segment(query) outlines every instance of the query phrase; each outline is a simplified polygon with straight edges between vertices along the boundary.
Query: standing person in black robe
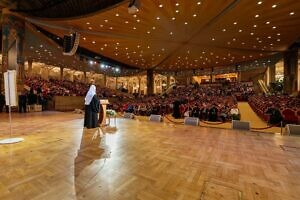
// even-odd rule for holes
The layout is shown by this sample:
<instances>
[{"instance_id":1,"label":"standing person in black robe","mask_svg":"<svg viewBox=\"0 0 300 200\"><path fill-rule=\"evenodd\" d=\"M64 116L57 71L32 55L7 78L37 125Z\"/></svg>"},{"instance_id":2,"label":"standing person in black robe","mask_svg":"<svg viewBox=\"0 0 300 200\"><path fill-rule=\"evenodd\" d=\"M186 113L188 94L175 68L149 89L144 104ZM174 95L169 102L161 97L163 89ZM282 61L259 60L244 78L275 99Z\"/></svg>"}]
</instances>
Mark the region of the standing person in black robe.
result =
<instances>
[{"instance_id":1,"label":"standing person in black robe","mask_svg":"<svg viewBox=\"0 0 300 200\"><path fill-rule=\"evenodd\" d=\"M180 117L180 102L177 100L173 102L173 116L175 119L179 119Z\"/></svg>"},{"instance_id":2,"label":"standing person in black robe","mask_svg":"<svg viewBox=\"0 0 300 200\"><path fill-rule=\"evenodd\" d=\"M211 121L216 122L218 117L218 110L216 106L217 105L213 105L213 106L209 111L209 121Z\"/></svg>"},{"instance_id":3,"label":"standing person in black robe","mask_svg":"<svg viewBox=\"0 0 300 200\"><path fill-rule=\"evenodd\" d=\"M98 114L100 110L100 105L99 100L96 94L96 89L95 85L91 85L87 94L85 98L85 112L84 123L84 127L89 128L87 129L99 127L98 120Z\"/></svg>"},{"instance_id":4,"label":"standing person in black robe","mask_svg":"<svg viewBox=\"0 0 300 200\"><path fill-rule=\"evenodd\" d=\"M1 91L0 94L0 113L4 112L3 111L3 109L5 105L5 97L2 93Z\"/></svg>"}]
</instances>

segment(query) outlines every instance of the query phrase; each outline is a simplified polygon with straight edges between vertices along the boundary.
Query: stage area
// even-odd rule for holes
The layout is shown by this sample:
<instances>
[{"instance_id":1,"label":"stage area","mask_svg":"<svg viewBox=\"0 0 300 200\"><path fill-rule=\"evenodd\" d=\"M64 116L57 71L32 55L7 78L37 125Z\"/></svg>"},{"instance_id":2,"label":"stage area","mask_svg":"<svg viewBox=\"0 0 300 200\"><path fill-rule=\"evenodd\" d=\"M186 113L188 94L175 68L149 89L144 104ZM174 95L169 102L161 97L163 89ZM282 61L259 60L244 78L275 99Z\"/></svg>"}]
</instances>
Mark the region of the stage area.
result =
<instances>
[{"instance_id":1,"label":"stage area","mask_svg":"<svg viewBox=\"0 0 300 200\"><path fill-rule=\"evenodd\" d=\"M124 119L117 118L117 127L104 129L105 134L103 138L91 139L96 130L86 130L82 128L83 116L79 114L52 112L13 114L13 135L23 137L25 141L17 144L0 146L0 200L37 199L68 199L100 199L125 200L140 199L151 200L160 199L164 200L169 199L235 200L243 199L252 200L256 199L271 200L298 200L300 195L300 138L263 133L244 132L227 129L222 129L198 127ZM7 114L3 113L0 116L0 138L8 137L9 127Z\"/></svg>"}]
</instances>

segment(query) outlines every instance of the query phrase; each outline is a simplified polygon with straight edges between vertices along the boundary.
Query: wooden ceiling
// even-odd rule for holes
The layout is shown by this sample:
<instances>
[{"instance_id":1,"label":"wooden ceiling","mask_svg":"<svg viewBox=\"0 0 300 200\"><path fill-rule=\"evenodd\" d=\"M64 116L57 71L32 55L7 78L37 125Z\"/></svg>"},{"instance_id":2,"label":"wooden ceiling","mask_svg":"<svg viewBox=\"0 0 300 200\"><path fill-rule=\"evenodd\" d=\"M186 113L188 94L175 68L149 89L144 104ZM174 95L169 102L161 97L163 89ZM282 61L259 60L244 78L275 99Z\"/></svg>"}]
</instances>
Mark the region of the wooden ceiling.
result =
<instances>
[{"instance_id":1,"label":"wooden ceiling","mask_svg":"<svg viewBox=\"0 0 300 200\"><path fill-rule=\"evenodd\" d=\"M187 69L196 69L209 67L230 66L237 64L267 57L286 50L300 35L300 1L290 0L220 0L216 1L206 0L142 0L139 12L134 15L130 15L127 10L128 2L122 4L118 6L91 16L67 20L51 20L29 19L34 23L52 33L62 37L72 31L77 31L81 33L80 46L97 53L129 65L144 69L152 68L156 70L169 71L175 71Z\"/></svg>"},{"instance_id":2,"label":"wooden ceiling","mask_svg":"<svg viewBox=\"0 0 300 200\"><path fill-rule=\"evenodd\" d=\"M0 6L9 8L13 11L26 14L26 15L31 16L43 18L64 18L75 17L89 14L103 9L107 9L120 3L125 0L0 0Z\"/></svg>"}]
</instances>

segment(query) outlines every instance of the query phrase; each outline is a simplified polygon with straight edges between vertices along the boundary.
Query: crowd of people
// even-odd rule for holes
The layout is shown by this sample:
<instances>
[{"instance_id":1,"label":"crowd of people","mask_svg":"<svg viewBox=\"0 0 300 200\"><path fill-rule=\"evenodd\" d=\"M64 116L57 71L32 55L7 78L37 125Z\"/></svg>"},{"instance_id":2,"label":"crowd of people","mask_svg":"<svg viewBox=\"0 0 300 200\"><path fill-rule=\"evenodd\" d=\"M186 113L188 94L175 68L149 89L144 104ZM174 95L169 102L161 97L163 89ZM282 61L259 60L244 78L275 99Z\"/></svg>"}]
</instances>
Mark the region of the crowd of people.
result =
<instances>
[{"instance_id":1,"label":"crowd of people","mask_svg":"<svg viewBox=\"0 0 300 200\"><path fill-rule=\"evenodd\" d=\"M267 121L271 124L275 124L273 125L279 124L282 120L285 124L286 123L300 124L300 98L298 97L294 97L286 95L269 95L271 96L264 95L254 95L249 98L249 103L252 108L257 114L259 116L266 121Z\"/></svg>"},{"instance_id":2,"label":"crowd of people","mask_svg":"<svg viewBox=\"0 0 300 200\"><path fill-rule=\"evenodd\" d=\"M130 102L126 102L114 109L120 109L123 111L130 112L137 115L141 115L160 114L160 115L172 113L174 118L181 118L189 116L198 118L203 120L214 121L227 121L233 119L238 119L240 114L237 108L237 100L235 96L235 91L238 91L234 88L229 89L224 88L220 85L208 85L204 86L194 85L188 86L182 86L174 88L170 93L161 95L150 96L136 99L135 101Z\"/></svg>"},{"instance_id":3,"label":"crowd of people","mask_svg":"<svg viewBox=\"0 0 300 200\"><path fill-rule=\"evenodd\" d=\"M54 96L85 96L87 91L89 87L89 84L84 83L76 81L60 80L56 79L52 79L46 80L39 77L27 77L24 84L31 88L38 93L42 93L43 97L48 99ZM120 91L114 90L104 87L97 86L97 93L100 98L116 97L123 98L129 97L130 95Z\"/></svg>"},{"instance_id":4,"label":"crowd of people","mask_svg":"<svg viewBox=\"0 0 300 200\"><path fill-rule=\"evenodd\" d=\"M202 85L197 84L186 86L175 86L172 90L167 93L158 95L140 96L134 96L121 91L109 89L109 88L97 86L97 94L99 98L109 98L114 97L115 100L108 107L120 112L130 112L136 115L148 116L152 114L157 114L161 115L168 114L172 114L174 118L181 118L189 116L198 118L202 120L215 121L228 121L232 119L240 119L240 114L237 105L237 101L248 101L254 111L265 120L272 124L275 124L282 120L293 123L300 123L300 98L285 96L273 96L255 95L252 82L232 83ZM25 105L36 104L41 104L45 108L48 100L55 96L85 96L88 89L89 85L81 82L73 82L66 80L51 79L47 80L37 77L27 77L24 83L32 89L29 93L25 91L19 95L19 111L22 112L26 111ZM5 101L3 95L1 95L0 104L2 112Z\"/></svg>"}]
</instances>

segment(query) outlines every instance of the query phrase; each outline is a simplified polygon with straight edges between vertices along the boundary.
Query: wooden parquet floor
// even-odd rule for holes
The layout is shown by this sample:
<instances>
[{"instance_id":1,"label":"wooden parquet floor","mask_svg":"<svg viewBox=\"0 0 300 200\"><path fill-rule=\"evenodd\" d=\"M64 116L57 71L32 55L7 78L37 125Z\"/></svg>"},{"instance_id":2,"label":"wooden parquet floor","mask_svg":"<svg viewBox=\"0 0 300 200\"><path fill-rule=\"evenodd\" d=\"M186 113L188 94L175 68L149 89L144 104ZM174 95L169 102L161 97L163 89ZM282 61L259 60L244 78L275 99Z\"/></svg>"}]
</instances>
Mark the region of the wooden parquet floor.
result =
<instances>
[{"instance_id":1,"label":"wooden parquet floor","mask_svg":"<svg viewBox=\"0 0 300 200\"><path fill-rule=\"evenodd\" d=\"M117 119L117 127L102 129L105 133L104 137L91 140L95 130L86 130L82 128L83 120L80 114L47 112L30 114L14 114L13 119L13 130L14 136L23 136L25 141L17 144L0 146L0 200L8 200L71 200L75 199L100 200L132 200L136 199L147 200L180 200L184 199L191 200L259 200L300 200L300 138L284 136L237 131L226 129L217 129L147 122L135 120ZM7 137L8 129L7 114L0 114L0 138Z\"/></svg>"}]
</instances>

